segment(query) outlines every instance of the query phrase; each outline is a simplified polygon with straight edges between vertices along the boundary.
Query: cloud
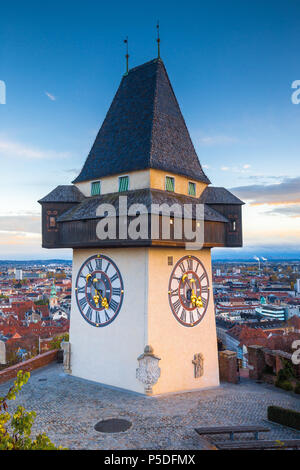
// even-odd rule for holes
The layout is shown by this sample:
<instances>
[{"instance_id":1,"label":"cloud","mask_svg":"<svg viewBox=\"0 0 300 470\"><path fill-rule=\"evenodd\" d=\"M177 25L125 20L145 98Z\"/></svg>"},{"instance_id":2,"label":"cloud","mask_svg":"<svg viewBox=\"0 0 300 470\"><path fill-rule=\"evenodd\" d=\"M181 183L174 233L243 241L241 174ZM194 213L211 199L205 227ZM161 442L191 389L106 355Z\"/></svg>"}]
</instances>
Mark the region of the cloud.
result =
<instances>
[{"instance_id":1,"label":"cloud","mask_svg":"<svg viewBox=\"0 0 300 470\"><path fill-rule=\"evenodd\" d=\"M9 157L13 157L29 159L54 159L67 158L70 156L69 152L60 152L49 150L44 150L28 146L24 144L17 142L10 141L0 138L0 156Z\"/></svg>"},{"instance_id":2,"label":"cloud","mask_svg":"<svg viewBox=\"0 0 300 470\"><path fill-rule=\"evenodd\" d=\"M48 92L46 90L45 92L46 96L52 101L56 101L56 97Z\"/></svg>"},{"instance_id":3,"label":"cloud","mask_svg":"<svg viewBox=\"0 0 300 470\"><path fill-rule=\"evenodd\" d=\"M249 164L244 164L243 167L244 169L248 169L252 166Z\"/></svg>"},{"instance_id":4,"label":"cloud","mask_svg":"<svg viewBox=\"0 0 300 470\"><path fill-rule=\"evenodd\" d=\"M279 207L274 208L270 211L267 211L266 214L271 215L282 215L294 218L300 218L300 204L288 204L290 205Z\"/></svg>"},{"instance_id":5,"label":"cloud","mask_svg":"<svg viewBox=\"0 0 300 470\"><path fill-rule=\"evenodd\" d=\"M41 230L41 219L39 215L14 215L12 216L0 216L0 231L3 233L7 232L17 234L25 234L23 233L35 235L36 234L40 234Z\"/></svg>"},{"instance_id":6,"label":"cloud","mask_svg":"<svg viewBox=\"0 0 300 470\"><path fill-rule=\"evenodd\" d=\"M81 170L81 168L71 168L73 169L69 169L63 170L67 173L76 174L79 174Z\"/></svg>"},{"instance_id":7,"label":"cloud","mask_svg":"<svg viewBox=\"0 0 300 470\"><path fill-rule=\"evenodd\" d=\"M214 136L203 136L198 139L198 142L202 145L209 146L220 145L224 145L233 144L238 142L238 139L234 137L223 135L216 135Z\"/></svg>"},{"instance_id":8,"label":"cloud","mask_svg":"<svg viewBox=\"0 0 300 470\"><path fill-rule=\"evenodd\" d=\"M260 205L264 204L275 205L293 204L300 203L300 177L293 178L284 178L280 183L270 184L256 184L231 188L234 194L243 199L250 200L252 205Z\"/></svg>"},{"instance_id":9,"label":"cloud","mask_svg":"<svg viewBox=\"0 0 300 470\"><path fill-rule=\"evenodd\" d=\"M228 171L229 169L229 167L223 166L221 168L222 171Z\"/></svg>"}]
</instances>

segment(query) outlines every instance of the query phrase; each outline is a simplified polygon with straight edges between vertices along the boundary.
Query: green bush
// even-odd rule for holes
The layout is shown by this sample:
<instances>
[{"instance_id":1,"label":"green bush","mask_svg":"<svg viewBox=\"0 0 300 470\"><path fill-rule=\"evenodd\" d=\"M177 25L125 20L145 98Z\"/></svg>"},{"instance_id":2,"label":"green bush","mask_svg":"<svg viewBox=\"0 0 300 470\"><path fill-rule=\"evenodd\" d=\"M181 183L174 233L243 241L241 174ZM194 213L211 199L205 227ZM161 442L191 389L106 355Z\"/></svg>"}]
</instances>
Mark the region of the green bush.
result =
<instances>
[{"instance_id":1,"label":"green bush","mask_svg":"<svg viewBox=\"0 0 300 470\"><path fill-rule=\"evenodd\" d=\"M69 341L69 333L65 333L64 335L61 335L54 338L50 343L50 349L52 350L56 349L60 349L61 347L61 342L64 341Z\"/></svg>"},{"instance_id":2,"label":"green bush","mask_svg":"<svg viewBox=\"0 0 300 470\"><path fill-rule=\"evenodd\" d=\"M275 383L276 387L278 387L286 391L291 391L293 390L293 386L291 382L287 380L277 380Z\"/></svg>"},{"instance_id":3,"label":"green bush","mask_svg":"<svg viewBox=\"0 0 300 470\"><path fill-rule=\"evenodd\" d=\"M300 382L298 382L295 386L294 391L296 394L300 394Z\"/></svg>"},{"instance_id":4,"label":"green bush","mask_svg":"<svg viewBox=\"0 0 300 470\"><path fill-rule=\"evenodd\" d=\"M26 411L24 407L18 406L12 416L8 411L7 401L16 399L16 396L20 391L23 385L26 384L30 376L30 372L24 372L20 370L14 383L5 396L0 398L0 450L61 450L62 446L56 447L46 435L45 433L39 434L33 440L31 436L31 430L35 419L36 413L32 411L30 412Z\"/></svg>"},{"instance_id":5,"label":"green bush","mask_svg":"<svg viewBox=\"0 0 300 470\"><path fill-rule=\"evenodd\" d=\"M267 411L269 420L277 423L291 427L295 429L300 430L300 412L295 411L276 406L269 406Z\"/></svg>"}]
</instances>

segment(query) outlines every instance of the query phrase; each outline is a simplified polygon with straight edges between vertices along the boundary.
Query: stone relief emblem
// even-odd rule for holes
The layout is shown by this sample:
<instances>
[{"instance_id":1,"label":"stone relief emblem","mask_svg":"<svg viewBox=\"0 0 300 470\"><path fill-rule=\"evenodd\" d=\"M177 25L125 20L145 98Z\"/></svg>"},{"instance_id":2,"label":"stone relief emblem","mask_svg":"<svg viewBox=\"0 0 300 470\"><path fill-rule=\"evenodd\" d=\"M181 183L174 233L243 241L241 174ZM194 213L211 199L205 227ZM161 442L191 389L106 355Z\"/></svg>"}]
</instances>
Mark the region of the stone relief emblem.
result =
<instances>
[{"instance_id":1,"label":"stone relief emblem","mask_svg":"<svg viewBox=\"0 0 300 470\"><path fill-rule=\"evenodd\" d=\"M151 346L147 345L144 350L144 353L138 357L139 366L136 370L136 378L145 385L145 391L146 395L152 395L152 386L156 384L159 378L161 373L161 369L160 369L158 364L161 359L153 354L153 349Z\"/></svg>"},{"instance_id":2,"label":"stone relief emblem","mask_svg":"<svg viewBox=\"0 0 300 470\"><path fill-rule=\"evenodd\" d=\"M201 378L199 377L203 376L204 370L204 358L202 354L203 353L198 353L194 355L194 360L193 358L192 362L194 366L194 377L196 378Z\"/></svg>"}]
</instances>

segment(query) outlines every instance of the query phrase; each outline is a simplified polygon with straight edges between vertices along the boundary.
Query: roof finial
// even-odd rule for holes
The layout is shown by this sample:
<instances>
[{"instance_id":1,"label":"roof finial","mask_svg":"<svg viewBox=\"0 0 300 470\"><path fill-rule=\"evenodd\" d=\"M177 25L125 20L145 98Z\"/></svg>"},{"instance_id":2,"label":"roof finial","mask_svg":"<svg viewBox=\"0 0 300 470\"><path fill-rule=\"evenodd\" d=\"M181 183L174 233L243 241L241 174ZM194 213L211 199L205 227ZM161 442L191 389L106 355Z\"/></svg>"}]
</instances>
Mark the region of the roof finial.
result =
<instances>
[{"instance_id":1,"label":"roof finial","mask_svg":"<svg viewBox=\"0 0 300 470\"><path fill-rule=\"evenodd\" d=\"M160 34L159 25L159 21L157 21L157 26L156 24L157 32L157 38L158 54L158 59L160 59Z\"/></svg>"},{"instance_id":2,"label":"roof finial","mask_svg":"<svg viewBox=\"0 0 300 470\"><path fill-rule=\"evenodd\" d=\"M125 54L126 62L126 71L124 75L127 75L128 73L128 65L129 61L128 46L128 35L125 40L124 38L124 42L126 45L126 56Z\"/></svg>"}]
</instances>

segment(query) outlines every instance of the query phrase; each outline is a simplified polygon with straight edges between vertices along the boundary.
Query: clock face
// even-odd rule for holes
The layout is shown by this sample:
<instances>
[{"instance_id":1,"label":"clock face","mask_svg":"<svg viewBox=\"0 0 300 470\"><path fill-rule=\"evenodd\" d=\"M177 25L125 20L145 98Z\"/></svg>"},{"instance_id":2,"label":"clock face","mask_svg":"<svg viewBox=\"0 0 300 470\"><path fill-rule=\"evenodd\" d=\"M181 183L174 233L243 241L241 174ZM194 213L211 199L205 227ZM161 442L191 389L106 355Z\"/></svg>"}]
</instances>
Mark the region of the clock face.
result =
<instances>
[{"instance_id":1,"label":"clock face","mask_svg":"<svg viewBox=\"0 0 300 470\"><path fill-rule=\"evenodd\" d=\"M194 256L187 255L179 260L175 266L170 277L168 292L169 302L172 312L176 319L183 325L189 327L196 326L202 319L206 312L209 300L209 281L207 273L202 263Z\"/></svg>"},{"instance_id":2,"label":"clock face","mask_svg":"<svg viewBox=\"0 0 300 470\"><path fill-rule=\"evenodd\" d=\"M116 264L108 257L102 254L90 257L84 262L79 271L76 279L75 292L77 304L80 312L83 317L87 322L96 327L102 327L111 323L117 316L121 308L124 294L123 281L119 270Z\"/></svg>"}]
</instances>

